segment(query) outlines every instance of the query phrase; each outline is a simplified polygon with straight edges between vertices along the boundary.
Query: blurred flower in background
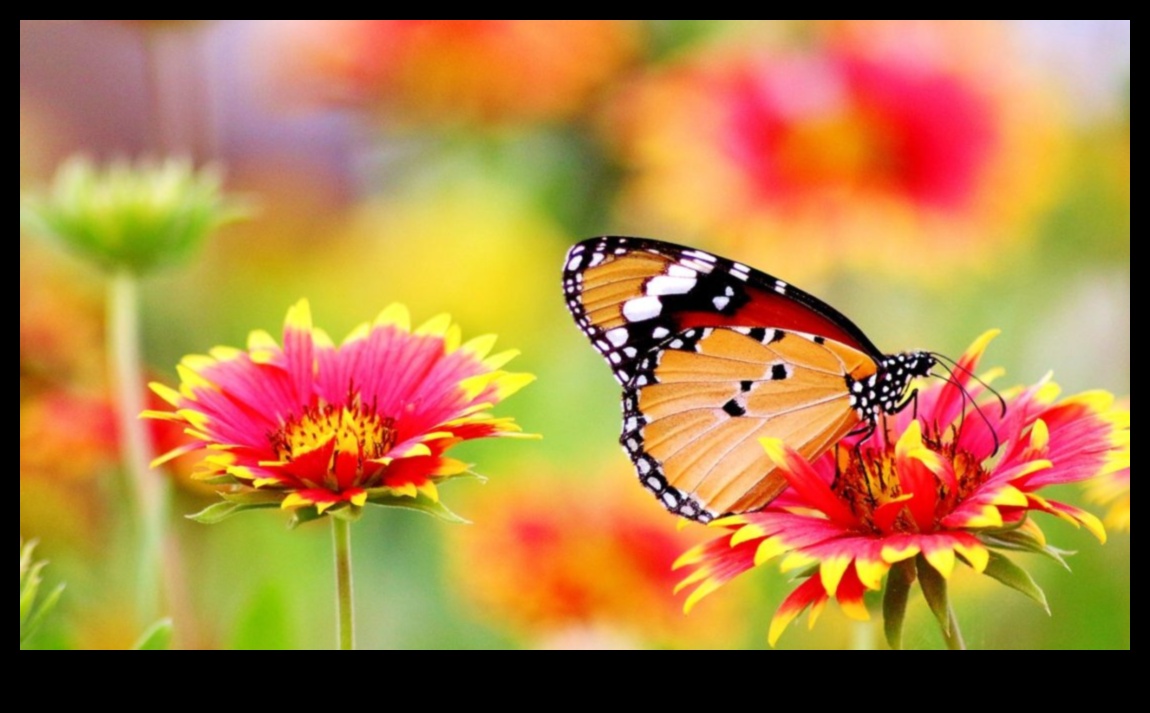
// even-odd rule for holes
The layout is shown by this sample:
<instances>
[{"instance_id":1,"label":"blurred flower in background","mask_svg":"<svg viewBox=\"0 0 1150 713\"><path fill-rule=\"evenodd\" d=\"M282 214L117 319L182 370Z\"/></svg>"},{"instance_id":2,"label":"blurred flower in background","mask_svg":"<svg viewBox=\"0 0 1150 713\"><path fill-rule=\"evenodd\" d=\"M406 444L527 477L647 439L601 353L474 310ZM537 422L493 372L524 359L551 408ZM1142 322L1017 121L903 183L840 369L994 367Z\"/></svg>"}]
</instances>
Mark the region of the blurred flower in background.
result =
<instances>
[{"instance_id":1,"label":"blurred flower in background","mask_svg":"<svg viewBox=\"0 0 1150 713\"><path fill-rule=\"evenodd\" d=\"M1130 472L1128 466L1111 473L1105 474L1089 484L1086 497L1091 501L1108 507L1105 522L1107 526L1119 530L1130 531Z\"/></svg>"},{"instance_id":2,"label":"blurred flower in background","mask_svg":"<svg viewBox=\"0 0 1150 713\"><path fill-rule=\"evenodd\" d=\"M1116 439L1125 444L1126 461L1115 462L1112 469L1100 475L1095 479L1086 483L1086 497L1091 502L1108 507L1103 522L1112 529L1130 532L1130 484L1129 443L1130 435L1128 418L1129 410L1129 399L1125 399L1118 408L1126 414L1125 428L1117 432Z\"/></svg>"},{"instance_id":3,"label":"blurred flower in background","mask_svg":"<svg viewBox=\"0 0 1150 713\"><path fill-rule=\"evenodd\" d=\"M36 531L55 542L63 540L77 546L92 545L98 541L103 512L99 495L106 486L101 477L115 469L119 463L114 413L109 397L101 393L63 387L41 391L22 401L20 417L20 512L22 533Z\"/></svg>"},{"instance_id":4,"label":"blurred flower in background","mask_svg":"<svg viewBox=\"0 0 1150 713\"><path fill-rule=\"evenodd\" d=\"M304 84L297 90L340 103L369 106L385 121L399 120L414 123L493 125L570 119L584 111L598 89L636 57L640 28L638 23L619 21L474 20L360 20L299 23L279 40L291 45L281 80Z\"/></svg>"},{"instance_id":5,"label":"blurred flower in background","mask_svg":"<svg viewBox=\"0 0 1150 713\"><path fill-rule=\"evenodd\" d=\"M774 645L788 624L809 606L814 620L829 598L835 598L849 616L864 620L870 617L863 599L868 590L880 591L889 572L884 610L890 644L899 647L908 587L917 578L951 645L956 624L947 604L946 585L959 561L1028 595L1046 607L1045 595L1027 574L1008 559L1001 551L1033 551L1060 558L1030 514L1044 511L1106 540L1101 522L1093 514L1038 494L1052 485L1079 482L1129 466L1129 411L1115 407L1111 396L1097 391L1057 400L1058 388L1049 381L1008 393L1003 413L995 401L984 399L977 413L968 413L967 400L983 389L971 375L993 333L986 333L960 360L949 381L918 391L917 406L887 419L891 437L879 430L863 441L857 436L811 463L777 439L765 439L764 446L792 487L766 509L717 520L716 525L729 527L731 533L687 553L677 564L694 568L679 587L696 585L686 603L687 608L739 573L782 556L783 571L807 568L800 585L781 604L771 624L769 638Z\"/></svg>"},{"instance_id":6,"label":"blurred flower in background","mask_svg":"<svg viewBox=\"0 0 1150 713\"><path fill-rule=\"evenodd\" d=\"M888 54L841 40L826 47L795 51L736 47L704 48L667 66L653 69L620 96L604 127L630 174L622 192L622 215L627 224L645 226L643 230L719 244L788 275L845 264L909 273L915 268L981 262L996 249L1030 236L1058 186L1062 132L1057 109L1038 86L1016 83L961 63L938 61L951 45L922 48L911 44ZM979 51L989 55L999 50L983 44ZM984 34L1004 43L999 31Z\"/></svg>"},{"instance_id":7,"label":"blurred flower in background","mask_svg":"<svg viewBox=\"0 0 1150 713\"><path fill-rule=\"evenodd\" d=\"M59 169L50 192L46 195L30 194L21 200L21 220L34 232L55 237L72 249L106 268L127 270L139 274L157 266L185 260L214 229L241 217L245 212L235 200L221 194L221 177L215 168L195 169L188 160L170 159L160 162L143 161L133 164L119 160L102 169L80 156L69 160Z\"/></svg>"},{"instance_id":8,"label":"blurred flower in background","mask_svg":"<svg viewBox=\"0 0 1150 713\"><path fill-rule=\"evenodd\" d=\"M22 398L46 387L73 385L104 388L105 375L102 357L104 346L103 296L99 284L90 273L59 260L59 255L34 238L22 238L20 249L20 369Z\"/></svg>"},{"instance_id":9,"label":"blurred flower in background","mask_svg":"<svg viewBox=\"0 0 1150 713\"><path fill-rule=\"evenodd\" d=\"M451 528L449 548L450 579L485 624L503 627L531 645L544 648L726 647L743 635L735 601L710 608L689 618L684 617L672 592L677 577L670 566L683 549L706 533L700 528L676 529L676 522L650 500L629 469L622 467L591 469L576 478L551 466L523 467L524 477L498 495L489 487L474 495L467 513L477 521L467 528Z\"/></svg>"}]
</instances>

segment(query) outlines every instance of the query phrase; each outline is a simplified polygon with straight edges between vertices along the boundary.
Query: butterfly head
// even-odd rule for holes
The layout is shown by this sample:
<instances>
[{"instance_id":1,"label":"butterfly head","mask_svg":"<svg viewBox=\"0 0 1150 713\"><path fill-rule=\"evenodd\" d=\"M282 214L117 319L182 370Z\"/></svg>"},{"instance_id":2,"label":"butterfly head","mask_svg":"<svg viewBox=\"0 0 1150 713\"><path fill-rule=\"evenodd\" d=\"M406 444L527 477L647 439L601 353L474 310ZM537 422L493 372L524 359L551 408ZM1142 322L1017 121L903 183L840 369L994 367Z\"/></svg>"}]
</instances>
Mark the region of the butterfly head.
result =
<instances>
[{"instance_id":1,"label":"butterfly head","mask_svg":"<svg viewBox=\"0 0 1150 713\"><path fill-rule=\"evenodd\" d=\"M881 413L896 414L905 404L904 396L911 380L915 378L929 376L937 361L929 352L914 351L888 355L878 362L876 372L864 378L854 379L849 374L845 376L850 396L850 405L858 414L861 419L873 422Z\"/></svg>"}]
</instances>

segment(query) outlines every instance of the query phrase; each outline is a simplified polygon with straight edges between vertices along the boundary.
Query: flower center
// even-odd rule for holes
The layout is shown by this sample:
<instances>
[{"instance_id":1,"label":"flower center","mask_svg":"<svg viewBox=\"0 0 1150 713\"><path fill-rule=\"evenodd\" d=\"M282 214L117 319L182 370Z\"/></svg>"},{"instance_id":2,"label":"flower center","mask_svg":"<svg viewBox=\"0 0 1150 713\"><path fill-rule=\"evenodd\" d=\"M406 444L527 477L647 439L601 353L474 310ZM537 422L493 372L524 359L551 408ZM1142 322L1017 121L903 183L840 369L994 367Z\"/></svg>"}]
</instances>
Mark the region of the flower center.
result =
<instances>
[{"instance_id":1,"label":"flower center","mask_svg":"<svg viewBox=\"0 0 1150 713\"><path fill-rule=\"evenodd\" d=\"M933 510L933 525L937 528L942 519L979 488L989 477L978 457L956 447L954 443L924 437L923 444L942 459L947 470L954 473L954 482L950 483L921 466L914 474L900 473L893 445L880 449L839 449L836 476L831 486L833 492L848 504L852 511L870 530L881 533L900 532L918 532L923 529L908 509L924 503Z\"/></svg>"},{"instance_id":2,"label":"flower center","mask_svg":"<svg viewBox=\"0 0 1150 713\"><path fill-rule=\"evenodd\" d=\"M341 457L354 457L361 473L364 460L381 458L395 442L394 419L356 406L335 406L328 403L310 407L299 416L291 419L270 436L271 444L280 460L293 462L302 456L332 446L331 458L327 468L334 472Z\"/></svg>"}]
</instances>

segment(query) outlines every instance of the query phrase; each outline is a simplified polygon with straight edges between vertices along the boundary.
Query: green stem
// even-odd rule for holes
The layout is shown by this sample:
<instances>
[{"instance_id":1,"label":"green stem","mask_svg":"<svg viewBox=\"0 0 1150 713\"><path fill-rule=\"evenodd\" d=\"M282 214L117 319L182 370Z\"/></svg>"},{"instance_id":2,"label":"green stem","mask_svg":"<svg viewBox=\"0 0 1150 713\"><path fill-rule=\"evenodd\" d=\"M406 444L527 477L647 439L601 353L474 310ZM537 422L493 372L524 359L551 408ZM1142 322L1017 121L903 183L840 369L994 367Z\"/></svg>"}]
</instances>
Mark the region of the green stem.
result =
<instances>
[{"instance_id":1,"label":"green stem","mask_svg":"<svg viewBox=\"0 0 1150 713\"><path fill-rule=\"evenodd\" d=\"M167 494L167 482L150 471L150 443L147 429L138 416L145 409L144 378L140 349L137 278L126 270L113 275L109 283L108 308L108 344L110 365L116 398L117 422L121 453L137 512L138 542L136 596L137 613L142 623L150 623L157 618L160 606L160 549L163 541Z\"/></svg>"},{"instance_id":2,"label":"green stem","mask_svg":"<svg viewBox=\"0 0 1150 713\"><path fill-rule=\"evenodd\" d=\"M350 533L350 522L340 517L330 517L333 527L333 539L337 587L338 642L340 650L351 650L355 648L354 639L354 609Z\"/></svg>"},{"instance_id":3,"label":"green stem","mask_svg":"<svg viewBox=\"0 0 1150 713\"><path fill-rule=\"evenodd\" d=\"M966 650L965 643L956 617L952 606L948 602L947 606L948 624L948 631L943 632L944 639L949 650Z\"/></svg>"}]
</instances>

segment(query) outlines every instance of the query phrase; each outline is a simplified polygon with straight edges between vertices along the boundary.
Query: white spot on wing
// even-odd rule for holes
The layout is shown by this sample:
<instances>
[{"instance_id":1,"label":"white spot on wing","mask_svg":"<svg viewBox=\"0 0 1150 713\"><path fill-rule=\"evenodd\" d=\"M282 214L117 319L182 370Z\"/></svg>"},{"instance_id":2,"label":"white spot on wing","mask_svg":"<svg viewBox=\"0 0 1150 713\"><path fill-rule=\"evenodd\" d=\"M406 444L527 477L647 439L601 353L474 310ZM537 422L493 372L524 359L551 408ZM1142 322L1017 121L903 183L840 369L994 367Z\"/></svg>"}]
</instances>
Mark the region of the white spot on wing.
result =
<instances>
[{"instance_id":1,"label":"white spot on wing","mask_svg":"<svg viewBox=\"0 0 1150 713\"><path fill-rule=\"evenodd\" d=\"M669 330L665 328L660 326L653 329L652 332L652 337L655 339L661 339L669 335Z\"/></svg>"},{"instance_id":2,"label":"white spot on wing","mask_svg":"<svg viewBox=\"0 0 1150 713\"><path fill-rule=\"evenodd\" d=\"M695 286L696 281L695 277L679 277L667 275L660 275L650 279L645 288L646 294L653 296L677 294L683 294L688 292Z\"/></svg>"},{"instance_id":3,"label":"white spot on wing","mask_svg":"<svg viewBox=\"0 0 1150 713\"><path fill-rule=\"evenodd\" d=\"M624 327L619 327L607 331L604 335L610 342L613 346L621 346L626 343L628 336L628 330Z\"/></svg>"},{"instance_id":4,"label":"white spot on wing","mask_svg":"<svg viewBox=\"0 0 1150 713\"><path fill-rule=\"evenodd\" d=\"M660 314L662 309L662 304L657 296L643 296L645 297L634 298L625 302L622 311L625 318L630 322L642 321L654 318Z\"/></svg>"},{"instance_id":5,"label":"white spot on wing","mask_svg":"<svg viewBox=\"0 0 1150 713\"><path fill-rule=\"evenodd\" d=\"M602 262L605 258L605 253L597 252L592 255L589 266L592 267L596 266Z\"/></svg>"},{"instance_id":6,"label":"white spot on wing","mask_svg":"<svg viewBox=\"0 0 1150 713\"><path fill-rule=\"evenodd\" d=\"M667 269L667 274L672 277L697 278L697 271L685 266L677 264L672 264Z\"/></svg>"},{"instance_id":7,"label":"white spot on wing","mask_svg":"<svg viewBox=\"0 0 1150 713\"><path fill-rule=\"evenodd\" d=\"M712 301L716 309L720 311L726 307L730 300L730 298L725 296L715 296Z\"/></svg>"},{"instance_id":8,"label":"white spot on wing","mask_svg":"<svg viewBox=\"0 0 1150 713\"><path fill-rule=\"evenodd\" d=\"M567 270L572 271L576 270L581 265L582 261L582 256L577 254L567 263Z\"/></svg>"}]
</instances>

